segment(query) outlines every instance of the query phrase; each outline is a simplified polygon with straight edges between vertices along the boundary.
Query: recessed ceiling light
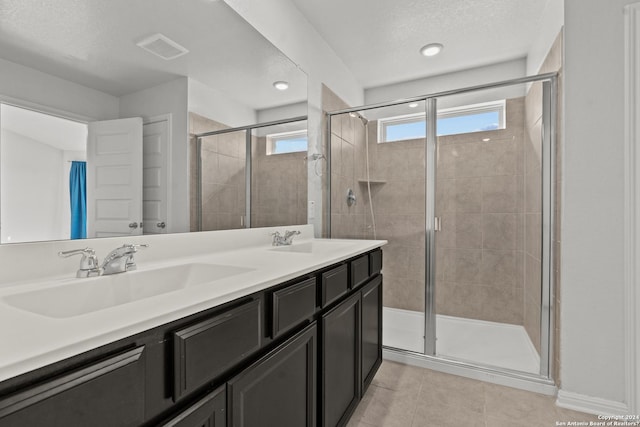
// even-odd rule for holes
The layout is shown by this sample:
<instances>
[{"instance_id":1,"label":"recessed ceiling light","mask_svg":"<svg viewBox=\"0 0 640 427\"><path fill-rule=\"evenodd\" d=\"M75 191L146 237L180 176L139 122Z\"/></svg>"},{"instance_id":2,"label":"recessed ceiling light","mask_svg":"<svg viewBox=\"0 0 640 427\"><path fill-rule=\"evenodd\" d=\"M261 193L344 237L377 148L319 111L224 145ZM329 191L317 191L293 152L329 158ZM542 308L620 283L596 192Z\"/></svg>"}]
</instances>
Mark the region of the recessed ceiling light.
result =
<instances>
[{"instance_id":1,"label":"recessed ceiling light","mask_svg":"<svg viewBox=\"0 0 640 427\"><path fill-rule=\"evenodd\" d=\"M411 103L407 106L410 108L414 108L418 107L419 103L415 102L413 103Z\"/></svg>"},{"instance_id":2,"label":"recessed ceiling light","mask_svg":"<svg viewBox=\"0 0 640 427\"><path fill-rule=\"evenodd\" d=\"M443 47L443 45L439 43L432 43L424 46L420 49L420 53L424 56L430 57L438 54L442 51Z\"/></svg>"},{"instance_id":3,"label":"recessed ceiling light","mask_svg":"<svg viewBox=\"0 0 640 427\"><path fill-rule=\"evenodd\" d=\"M483 138L482 141L485 142L489 142L490 140L490 138Z\"/></svg>"},{"instance_id":4,"label":"recessed ceiling light","mask_svg":"<svg viewBox=\"0 0 640 427\"><path fill-rule=\"evenodd\" d=\"M277 89L283 91L288 89L289 87L289 86L288 82L284 81L277 81L273 83L273 86Z\"/></svg>"}]
</instances>

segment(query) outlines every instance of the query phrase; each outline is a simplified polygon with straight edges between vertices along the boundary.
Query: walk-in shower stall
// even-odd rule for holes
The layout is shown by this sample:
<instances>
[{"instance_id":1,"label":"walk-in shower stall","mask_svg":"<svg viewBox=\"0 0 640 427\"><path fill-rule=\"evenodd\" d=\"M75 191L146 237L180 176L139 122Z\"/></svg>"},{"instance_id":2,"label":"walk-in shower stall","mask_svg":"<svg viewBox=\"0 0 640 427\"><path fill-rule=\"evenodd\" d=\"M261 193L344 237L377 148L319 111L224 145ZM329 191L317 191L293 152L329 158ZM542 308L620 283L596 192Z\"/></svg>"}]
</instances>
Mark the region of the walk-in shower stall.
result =
<instances>
[{"instance_id":1,"label":"walk-in shower stall","mask_svg":"<svg viewBox=\"0 0 640 427\"><path fill-rule=\"evenodd\" d=\"M192 125L190 172L191 180L191 231L205 231L300 224L307 224L307 117L299 117L241 127L229 128L207 118L191 113L190 118Z\"/></svg>"},{"instance_id":2,"label":"walk-in shower stall","mask_svg":"<svg viewBox=\"0 0 640 427\"><path fill-rule=\"evenodd\" d=\"M387 357L429 361L501 374L552 386L553 301L554 160L556 108L556 74L550 74L422 96L395 102L328 112L329 178L328 217L331 238L373 238L389 240L384 249L384 291L383 340Z\"/></svg>"}]
</instances>

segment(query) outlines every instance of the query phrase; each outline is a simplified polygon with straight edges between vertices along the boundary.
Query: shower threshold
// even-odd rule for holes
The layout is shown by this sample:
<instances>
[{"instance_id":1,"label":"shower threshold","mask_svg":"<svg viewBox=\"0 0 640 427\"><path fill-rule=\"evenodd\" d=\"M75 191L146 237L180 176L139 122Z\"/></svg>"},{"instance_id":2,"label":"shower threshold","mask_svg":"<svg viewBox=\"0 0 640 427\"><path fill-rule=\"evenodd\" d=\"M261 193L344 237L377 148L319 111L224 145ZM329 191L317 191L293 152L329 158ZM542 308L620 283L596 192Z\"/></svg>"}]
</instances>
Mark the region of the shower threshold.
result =
<instances>
[{"instance_id":1,"label":"shower threshold","mask_svg":"<svg viewBox=\"0 0 640 427\"><path fill-rule=\"evenodd\" d=\"M540 357L523 326L440 315L436 315L436 351L438 357L470 362L476 364L535 374L540 373ZM384 307L383 312L383 345L389 347L420 353L424 352L424 314L420 312Z\"/></svg>"}]
</instances>

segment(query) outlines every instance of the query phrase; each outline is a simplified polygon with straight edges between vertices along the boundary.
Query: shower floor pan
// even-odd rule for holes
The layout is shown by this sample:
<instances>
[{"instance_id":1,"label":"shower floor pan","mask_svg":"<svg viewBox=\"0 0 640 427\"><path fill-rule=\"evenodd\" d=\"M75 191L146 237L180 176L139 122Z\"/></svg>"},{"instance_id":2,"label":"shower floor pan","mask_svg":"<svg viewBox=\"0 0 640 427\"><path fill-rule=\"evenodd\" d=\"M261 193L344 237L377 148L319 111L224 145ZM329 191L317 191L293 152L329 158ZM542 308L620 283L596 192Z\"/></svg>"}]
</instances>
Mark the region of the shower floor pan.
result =
<instances>
[{"instance_id":1,"label":"shower floor pan","mask_svg":"<svg viewBox=\"0 0 640 427\"><path fill-rule=\"evenodd\" d=\"M436 352L438 356L447 358L531 373L539 373L540 365L539 356L523 326L440 315L436 315ZM383 307L383 345L422 353L424 349L424 313L412 311Z\"/></svg>"}]
</instances>

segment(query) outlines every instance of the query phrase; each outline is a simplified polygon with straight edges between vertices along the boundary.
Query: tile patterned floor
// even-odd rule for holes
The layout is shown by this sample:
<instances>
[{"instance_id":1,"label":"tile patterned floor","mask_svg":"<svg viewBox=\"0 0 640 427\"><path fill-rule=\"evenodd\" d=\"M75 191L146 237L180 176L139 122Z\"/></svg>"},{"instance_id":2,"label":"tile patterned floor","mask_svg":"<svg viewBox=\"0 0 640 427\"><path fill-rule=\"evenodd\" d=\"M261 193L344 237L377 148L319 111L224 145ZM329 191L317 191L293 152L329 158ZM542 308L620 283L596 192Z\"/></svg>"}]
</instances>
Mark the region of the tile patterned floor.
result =
<instances>
[{"instance_id":1,"label":"tile patterned floor","mask_svg":"<svg viewBox=\"0 0 640 427\"><path fill-rule=\"evenodd\" d=\"M451 426L494 427L556 426L556 421L598 421L596 416L560 408L555 405L555 398L534 393L437 372L432 370L384 361L357 409L351 418L348 427L447 427Z\"/></svg>"}]
</instances>

